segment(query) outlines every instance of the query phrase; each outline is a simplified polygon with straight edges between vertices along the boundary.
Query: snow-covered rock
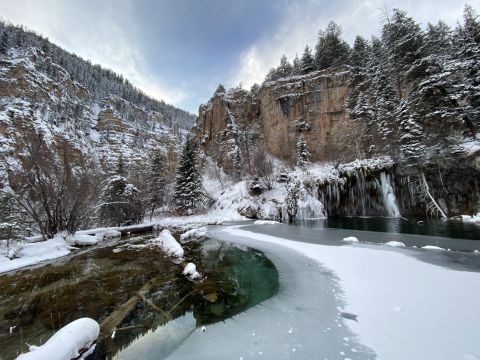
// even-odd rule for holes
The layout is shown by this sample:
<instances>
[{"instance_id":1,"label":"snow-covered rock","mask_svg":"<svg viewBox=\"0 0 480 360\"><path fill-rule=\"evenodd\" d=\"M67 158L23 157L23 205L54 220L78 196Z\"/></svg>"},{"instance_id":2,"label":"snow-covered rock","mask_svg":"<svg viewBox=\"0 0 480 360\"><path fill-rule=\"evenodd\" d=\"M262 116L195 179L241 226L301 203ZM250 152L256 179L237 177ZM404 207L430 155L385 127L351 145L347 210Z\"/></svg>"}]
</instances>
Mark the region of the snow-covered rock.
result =
<instances>
[{"instance_id":1,"label":"snow-covered rock","mask_svg":"<svg viewBox=\"0 0 480 360\"><path fill-rule=\"evenodd\" d=\"M98 243L103 239L98 237L84 234L75 234L71 239L72 244L82 246L89 246L94 245Z\"/></svg>"},{"instance_id":2,"label":"snow-covered rock","mask_svg":"<svg viewBox=\"0 0 480 360\"><path fill-rule=\"evenodd\" d=\"M477 214L472 216L466 215L462 215L461 218L463 222L472 223L480 225L480 213Z\"/></svg>"},{"instance_id":3,"label":"snow-covered rock","mask_svg":"<svg viewBox=\"0 0 480 360\"><path fill-rule=\"evenodd\" d=\"M358 238L357 238L353 236L349 237L347 237L343 238L343 240L344 242L357 243L359 242Z\"/></svg>"},{"instance_id":4,"label":"snow-covered rock","mask_svg":"<svg viewBox=\"0 0 480 360\"><path fill-rule=\"evenodd\" d=\"M157 238L150 241L150 243L160 246L168 255L175 257L182 258L184 255L184 251L180 244L178 243L169 230L166 229L161 232Z\"/></svg>"},{"instance_id":5,"label":"snow-covered rock","mask_svg":"<svg viewBox=\"0 0 480 360\"><path fill-rule=\"evenodd\" d=\"M426 245L426 246L421 247L422 249L433 250L446 250L442 248L437 246L430 245Z\"/></svg>"},{"instance_id":6,"label":"snow-covered rock","mask_svg":"<svg viewBox=\"0 0 480 360\"><path fill-rule=\"evenodd\" d=\"M95 320L88 318L81 318L70 323L62 328L51 337L44 345L37 347L32 346L30 352L18 356L16 360L66 360L75 359L82 355L80 351L90 350L99 335L100 330L100 326Z\"/></svg>"},{"instance_id":7,"label":"snow-covered rock","mask_svg":"<svg viewBox=\"0 0 480 360\"><path fill-rule=\"evenodd\" d=\"M202 227L198 228L194 228L190 230L187 231L180 236L180 240L182 241L193 238L197 238L206 236L208 229L207 227Z\"/></svg>"},{"instance_id":8,"label":"snow-covered rock","mask_svg":"<svg viewBox=\"0 0 480 360\"><path fill-rule=\"evenodd\" d=\"M200 279L201 277L201 275L197 272L196 267L197 266L193 263L188 263L185 267L182 273L182 274L186 276L190 279L193 280Z\"/></svg>"},{"instance_id":9,"label":"snow-covered rock","mask_svg":"<svg viewBox=\"0 0 480 360\"><path fill-rule=\"evenodd\" d=\"M390 241L386 243L383 245L394 247L405 247L405 244L403 242L395 241Z\"/></svg>"}]
</instances>

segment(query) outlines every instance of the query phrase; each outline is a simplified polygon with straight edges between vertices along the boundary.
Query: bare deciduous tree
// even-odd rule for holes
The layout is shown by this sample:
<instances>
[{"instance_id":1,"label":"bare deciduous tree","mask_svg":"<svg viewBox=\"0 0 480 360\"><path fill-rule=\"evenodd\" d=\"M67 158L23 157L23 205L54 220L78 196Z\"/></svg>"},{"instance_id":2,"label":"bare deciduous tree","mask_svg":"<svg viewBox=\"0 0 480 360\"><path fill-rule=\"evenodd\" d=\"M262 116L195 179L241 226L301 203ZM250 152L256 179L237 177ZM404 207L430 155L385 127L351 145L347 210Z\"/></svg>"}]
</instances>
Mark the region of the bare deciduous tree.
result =
<instances>
[{"instance_id":1,"label":"bare deciduous tree","mask_svg":"<svg viewBox=\"0 0 480 360\"><path fill-rule=\"evenodd\" d=\"M256 151L253 158L253 168L261 183L268 191L274 188L275 182L275 178L273 170L274 170L273 161L268 156L265 149L261 148Z\"/></svg>"},{"instance_id":2,"label":"bare deciduous tree","mask_svg":"<svg viewBox=\"0 0 480 360\"><path fill-rule=\"evenodd\" d=\"M21 156L22 168L10 168L9 171L11 179L10 183L14 192L15 199L37 225L40 232L45 239L51 238L56 233L60 231L67 231L73 233L82 226L89 224L93 219L96 199L98 191L95 170L92 164L86 163L83 156L77 156L73 153L72 146L65 141L53 151L55 144L48 146L39 134L32 133L23 144L23 152Z\"/></svg>"}]
</instances>

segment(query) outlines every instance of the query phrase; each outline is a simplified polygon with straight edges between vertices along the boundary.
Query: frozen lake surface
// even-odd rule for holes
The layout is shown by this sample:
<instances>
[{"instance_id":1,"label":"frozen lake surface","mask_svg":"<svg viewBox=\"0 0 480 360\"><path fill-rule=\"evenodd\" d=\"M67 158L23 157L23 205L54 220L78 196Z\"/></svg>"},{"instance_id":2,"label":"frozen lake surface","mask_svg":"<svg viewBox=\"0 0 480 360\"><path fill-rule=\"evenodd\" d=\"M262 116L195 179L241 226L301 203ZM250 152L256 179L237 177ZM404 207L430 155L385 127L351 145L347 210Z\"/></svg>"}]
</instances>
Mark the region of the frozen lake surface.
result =
<instances>
[{"instance_id":1,"label":"frozen lake surface","mask_svg":"<svg viewBox=\"0 0 480 360\"><path fill-rule=\"evenodd\" d=\"M195 330L168 359L361 359L466 359L480 359L480 307L477 302L480 297L480 254L472 251L480 246L480 242L425 236L292 226L280 224L220 227L212 229L209 236L262 250L272 261L280 273L280 290L278 294L255 307L226 321ZM432 248L418 249L411 246L438 245L439 240L443 247L464 251L449 251ZM351 236L357 237L361 243L348 243L341 240ZM407 244L403 247L380 245L391 241Z\"/></svg>"}]
</instances>

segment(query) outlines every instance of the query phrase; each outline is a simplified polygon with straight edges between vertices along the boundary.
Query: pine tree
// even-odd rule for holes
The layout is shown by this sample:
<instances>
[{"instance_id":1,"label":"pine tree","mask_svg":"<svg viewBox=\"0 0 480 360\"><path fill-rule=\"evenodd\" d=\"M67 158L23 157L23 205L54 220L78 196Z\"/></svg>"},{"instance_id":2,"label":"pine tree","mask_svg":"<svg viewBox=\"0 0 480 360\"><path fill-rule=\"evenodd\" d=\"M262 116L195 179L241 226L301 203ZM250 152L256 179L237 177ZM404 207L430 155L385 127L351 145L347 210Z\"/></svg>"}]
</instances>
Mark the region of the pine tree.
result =
<instances>
[{"instance_id":1,"label":"pine tree","mask_svg":"<svg viewBox=\"0 0 480 360\"><path fill-rule=\"evenodd\" d=\"M422 34L420 26L410 17L405 12L394 8L392 18L387 18L387 22L384 26L382 35L384 43L389 52L389 56L387 60L392 68L395 78L395 87L401 99L403 96L403 89L404 73L408 71L412 65L421 55L419 51L422 45Z\"/></svg>"},{"instance_id":2,"label":"pine tree","mask_svg":"<svg viewBox=\"0 0 480 360\"><path fill-rule=\"evenodd\" d=\"M326 69L330 67L340 66L347 64L350 50L349 45L341 38L342 30L340 26L332 21L328 24L326 29L319 32L318 39L315 50L316 50L315 58L316 68L319 70Z\"/></svg>"},{"instance_id":3,"label":"pine tree","mask_svg":"<svg viewBox=\"0 0 480 360\"><path fill-rule=\"evenodd\" d=\"M299 57L298 59L298 55L296 55L293 61L292 71L292 75L297 76L302 74L301 67L301 63Z\"/></svg>"},{"instance_id":4,"label":"pine tree","mask_svg":"<svg viewBox=\"0 0 480 360\"><path fill-rule=\"evenodd\" d=\"M7 247L5 250L5 255L10 258L17 257L20 248L16 242L24 235L24 227L27 216L25 212L18 204L11 189L7 188L0 189L0 240L7 240Z\"/></svg>"},{"instance_id":5,"label":"pine tree","mask_svg":"<svg viewBox=\"0 0 480 360\"><path fill-rule=\"evenodd\" d=\"M480 22L477 15L471 6L466 6L464 12L464 25L458 28L456 37L459 41L459 58L461 61L461 68L463 76L463 84L458 84L461 88L461 92L465 99L467 104L464 110L463 119L465 125L469 132L469 135L474 136L477 132L480 125L480 33Z\"/></svg>"},{"instance_id":6,"label":"pine tree","mask_svg":"<svg viewBox=\"0 0 480 360\"><path fill-rule=\"evenodd\" d=\"M400 149L400 154L403 159L409 161L409 162L420 161L424 155L425 147L422 140L424 135L423 130L420 124L420 118L417 113L413 110L408 102L404 100L400 102L395 115L400 131L400 137L399 141Z\"/></svg>"},{"instance_id":7,"label":"pine tree","mask_svg":"<svg viewBox=\"0 0 480 360\"><path fill-rule=\"evenodd\" d=\"M223 93L225 93L225 89L223 85L221 84L219 84L215 92L215 95Z\"/></svg>"},{"instance_id":8,"label":"pine tree","mask_svg":"<svg viewBox=\"0 0 480 360\"><path fill-rule=\"evenodd\" d=\"M302 133L299 138L296 145L296 166L297 166L303 169L307 168L310 163L310 154L308 150L307 143Z\"/></svg>"},{"instance_id":9,"label":"pine tree","mask_svg":"<svg viewBox=\"0 0 480 360\"><path fill-rule=\"evenodd\" d=\"M285 55L284 54L281 58L279 67L276 70L280 78L288 77L292 75L293 69L292 65L290 63Z\"/></svg>"},{"instance_id":10,"label":"pine tree","mask_svg":"<svg viewBox=\"0 0 480 360\"><path fill-rule=\"evenodd\" d=\"M192 214L198 209L202 198L202 188L199 170L197 163L197 148L195 139L193 137L189 137L186 141L183 149L181 159L176 171L174 200L177 211L182 214Z\"/></svg>"},{"instance_id":11,"label":"pine tree","mask_svg":"<svg viewBox=\"0 0 480 360\"><path fill-rule=\"evenodd\" d=\"M123 157L120 153L118 160L117 161L117 167L115 173L120 176L124 176L126 175L124 161L123 162Z\"/></svg>"},{"instance_id":12,"label":"pine tree","mask_svg":"<svg viewBox=\"0 0 480 360\"><path fill-rule=\"evenodd\" d=\"M302 74L307 74L315 70L315 61L311 50L308 45L307 45L304 50L303 54L300 61L301 71Z\"/></svg>"},{"instance_id":13,"label":"pine tree","mask_svg":"<svg viewBox=\"0 0 480 360\"><path fill-rule=\"evenodd\" d=\"M101 224L105 226L122 226L135 224L140 222L143 218L143 209L140 197L140 191L124 177L119 175L113 175L104 181L101 198L101 203L98 216Z\"/></svg>"},{"instance_id":14,"label":"pine tree","mask_svg":"<svg viewBox=\"0 0 480 360\"><path fill-rule=\"evenodd\" d=\"M150 212L150 221L152 217L154 212L154 211L160 207L164 204L165 188L166 183L165 176L166 173L165 158L159 150L154 150L150 156L150 164L148 174L147 186L148 190L147 201L148 208Z\"/></svg>"},{"instance_id":15,"label":"pine tree","mask_svg":"<svg viewBox=\"0 0 480 360\"><path fill-rule=\"evenodd\" d=\"M351 65L357 73L363 73L365 69L368 58L369 48L368 42L361 36L357 36L354 41L354 45L349 57L349 65Z\"/></svg>"},{"instance_id":16,"label":"pine tree","mask_svg":"<svg viewBox=\"0 0 480 360\"><path fill-rule=\"evenodd\" d=\"M236 147L236 148L233 155L233 176L236 181L240 181L242 178L242 161L241 152L239 147Z\"/></svg>"}]
</instances>

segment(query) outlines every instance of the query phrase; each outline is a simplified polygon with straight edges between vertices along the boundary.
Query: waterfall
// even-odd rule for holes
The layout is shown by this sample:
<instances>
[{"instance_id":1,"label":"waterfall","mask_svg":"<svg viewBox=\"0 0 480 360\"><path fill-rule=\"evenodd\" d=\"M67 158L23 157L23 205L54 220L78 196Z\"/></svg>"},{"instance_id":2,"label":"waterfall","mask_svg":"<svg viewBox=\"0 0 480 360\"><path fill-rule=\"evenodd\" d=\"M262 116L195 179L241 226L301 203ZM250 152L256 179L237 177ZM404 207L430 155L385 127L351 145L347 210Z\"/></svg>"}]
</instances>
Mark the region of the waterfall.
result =
<instances>
[{"instance_id":1,"label":"waterfall","mask_svg":"<svg viewBox=\"0 0 480 360\"><path fill-rule=\"evenodd\" d=\"M287 222L293 220L321 219L326 218L326 212L323 204L318 199L311 195L305 186L299 180L292 180L287 187L288 187L288 194L284 205L283 205L281 210L282 214L282 221ZM319 193L316 188L314 193Z\"/></svg>"},{"instance_id":2,"label":"waterfall","mask_svg":"<svg viewBox=\"0 0 480 360\"><path fill-rule=\"evenodd\" d=\"M389 217L397 218L402 216L401 215L398 207L397 200L394 193L393 188L391 185L390 178L385 172L381 172L380 177L382 196L383 194L383 200L385 208Z\"/></svg>"}]
</instances>

